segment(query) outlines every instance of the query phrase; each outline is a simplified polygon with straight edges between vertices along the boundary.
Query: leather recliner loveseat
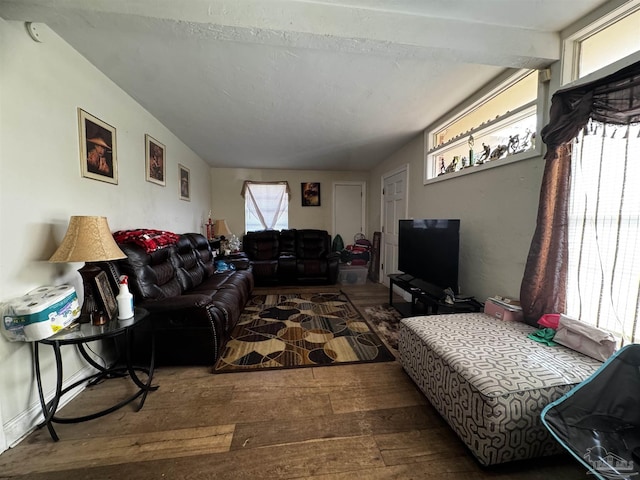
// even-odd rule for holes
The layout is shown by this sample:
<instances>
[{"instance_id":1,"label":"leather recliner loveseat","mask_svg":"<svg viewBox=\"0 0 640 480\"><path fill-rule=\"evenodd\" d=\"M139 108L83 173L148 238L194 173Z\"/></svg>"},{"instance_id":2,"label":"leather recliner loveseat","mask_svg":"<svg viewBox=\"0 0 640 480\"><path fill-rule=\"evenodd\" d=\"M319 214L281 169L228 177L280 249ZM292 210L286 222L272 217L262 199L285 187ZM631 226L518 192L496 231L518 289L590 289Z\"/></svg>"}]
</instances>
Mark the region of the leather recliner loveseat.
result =
<instances>
[{"instance_id":1,"label":"leather recliner loveseat","mask_svg":"<svg viewBox=\"0 0 640 480\"><path fill-rule=\"evenodd\" d=\"M247 232L243 238L243 249L252 265L256 284L284 284L288 285L302 283L335 284L337 280L339 267L339 254L331 251L331 238L327 230L305 229L289 229L281 231L269 230Z\"/></svg>"},{"instance_id":2,"label":"leather recliner loveseat","mask_svg":"<svg viewBox=\"0 0 640 480\"><path fill-rule=\"evenodd\" d=\"M133 243L120 243L120 248L127 255L126 259L110 262L112 280L122 274L127 275L135 305L150 311L151 321L135 329L136 340L135 351L142 358L148 354L149 336L154 333L158 363L170 364L214 364L248 300L254 285L253 275L248 261L240 262L235 270L216 273L215 259L205 236L195 233L181 235L176 243L149 253L140 245Z\"/></svg>"}]
</instances>

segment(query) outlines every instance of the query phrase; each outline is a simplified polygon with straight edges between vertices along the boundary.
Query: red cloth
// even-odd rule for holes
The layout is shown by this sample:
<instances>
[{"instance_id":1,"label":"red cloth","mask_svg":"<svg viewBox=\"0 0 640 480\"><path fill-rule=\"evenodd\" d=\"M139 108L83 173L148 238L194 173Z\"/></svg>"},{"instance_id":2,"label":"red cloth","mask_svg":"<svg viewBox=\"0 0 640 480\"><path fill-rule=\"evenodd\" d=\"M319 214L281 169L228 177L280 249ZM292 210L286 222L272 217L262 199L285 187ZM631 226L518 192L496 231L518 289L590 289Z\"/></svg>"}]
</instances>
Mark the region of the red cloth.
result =
<instances>
[{"instance_id":1,"label":"red cloth","mask_svg":"<svg viewBox=\"0 0 640 480\"><path fill-rule=\"evenodd\" d=\"M560 314L544 314L539 318L538 324L543 327L553 328L551 329L557 330L560 317Z\"/></svg>"},{"instance_id":2,"label":"red cloth","mask_svg":"<svg viewBox=\"0 0 640 480\"><path fill-rule=\"evenodd\" d=\"M147 253L151 253L167 246L175 244L179 240L179 235L171 232L151 229L137 229L135 230L124 230L113 233L113 237L117 243L134 243L144 248Z\"/></svg>"}]
</instances>

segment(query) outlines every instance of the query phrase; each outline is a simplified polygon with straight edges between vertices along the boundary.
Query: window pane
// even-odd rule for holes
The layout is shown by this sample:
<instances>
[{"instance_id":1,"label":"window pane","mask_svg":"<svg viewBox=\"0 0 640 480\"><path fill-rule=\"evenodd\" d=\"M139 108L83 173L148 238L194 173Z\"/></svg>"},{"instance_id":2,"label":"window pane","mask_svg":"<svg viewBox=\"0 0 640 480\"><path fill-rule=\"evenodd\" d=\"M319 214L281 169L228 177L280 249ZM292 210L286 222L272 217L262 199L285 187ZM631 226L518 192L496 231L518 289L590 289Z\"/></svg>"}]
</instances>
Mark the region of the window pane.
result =
<instances>
[{"instance_id":1,"label":"window pane","mask_svg":"<svg viewBox=\"0 0 640 480\"><path fill-rule=\"evenodd\" d=\"M640 222L640 140L640 126L618 127L591 124L579 137L573 149L569 236L569 273L567 289L567 314L610 331L628 341L640 341L640 325L637 325L639 309L640 289Z\"/></svg>"},{"instance_id":2,"label":"window pane","mask_svg":"<svg viewBox=\"0 0 640 480\"><path fill-rule=\"evenodd\" d=\"M288 229L288 196L286 192L286 185L282 184L261 184L253 183L249 185L245 194L245 232L261 230L268 228L279 230Z\"/></svg>"},{"instance_id":3,"label":"window pane","mask_svg":"<svg viewBox=\"0 0 640 480\"><path fill-rule=\"evenodd\" d=\"M474 133L473 149L474 165L501 158L528 150L535 147L536 107L532 106L504 120ZM443 167L449 166L456 156L458 160L455 172L465 167L471 167L469 160L471 156L469 141L469 137L467 136L455 142L431 155L430 166L430 179L442 174ZM499 146L507 147L504 153L491 159L491 153L496 153ZM485 147L490 153L484 153Z\"/></svg>"},{"instance_id":4,"label":"window pane","mask_svg":"<svg viewBox=\"0 0 640 480\"><path fill-rule=\"evenodd\" d=\"M537 75L532 72L526 76L497 94L446 127L435 133L435 146L445 143L458 135L478 127L483 123L487 122L527 104L533 101L537 98Z\"/></svg>"},{"instance_id":5,"label":"window pane","mask_svg":"<svg viewBox=\"0 0 640 480\"><path fill-rule=\"evenodd\" d=\"M633 13L610 25L580 42L579 79L597 70L640 50L640 9Z\"/></svg>"}]
</instances>

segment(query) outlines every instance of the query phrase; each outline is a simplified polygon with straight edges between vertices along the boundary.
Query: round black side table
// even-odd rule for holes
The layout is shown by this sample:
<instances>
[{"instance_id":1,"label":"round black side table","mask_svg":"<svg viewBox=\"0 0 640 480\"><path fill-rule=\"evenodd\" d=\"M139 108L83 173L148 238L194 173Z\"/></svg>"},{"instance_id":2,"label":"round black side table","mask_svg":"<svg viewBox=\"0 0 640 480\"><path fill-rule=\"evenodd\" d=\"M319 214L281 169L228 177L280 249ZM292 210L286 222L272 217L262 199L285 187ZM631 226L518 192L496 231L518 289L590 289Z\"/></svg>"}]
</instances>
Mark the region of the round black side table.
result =
<instances>
[{"instance_id":1,"label":"round black side table","mask_svg":"<svg viewBox=\"0 0 640 480\"><path fill-rule=\"evenodd\" d=\"M41 428L46 425L53 440L58 442L59 438L52 423L77 423L94 419L108 414L128 404L141 397L136 409L137 412L143 407L147 394L151 391L156 390L158 386L151 386L155 364L155 342L152 336L151 354L148 367L133 367L131 357L131 351L133 331L149 314L145 309L135 308L134 317L125 321L114 319L103 325L79 324L72 328L67 328L52 336L34 343L34 361L39 397L43 412L44 420L37 428ZM61 417L55 415L61 398L67 393L86 381L90 385L94 385L105 379L129 376L138 388L135 393L110 407L95 413L78 417ZM61 351L61 346L76 345L81 355L97 372L81 379L63 389L63 367ZM85 345L90 342L112 338L115 339L122 336L125 340L125 362L122 366L119 358L110 366L106 367L98 363L90 357L86 350ZM40 344L52 346L55 354L56 382L55 395L51 401L46 402L43 390L40 363L39 348ZM146 381L141 380L136 372L143 372L147 377Z\"/></svg>"}]
</instances>

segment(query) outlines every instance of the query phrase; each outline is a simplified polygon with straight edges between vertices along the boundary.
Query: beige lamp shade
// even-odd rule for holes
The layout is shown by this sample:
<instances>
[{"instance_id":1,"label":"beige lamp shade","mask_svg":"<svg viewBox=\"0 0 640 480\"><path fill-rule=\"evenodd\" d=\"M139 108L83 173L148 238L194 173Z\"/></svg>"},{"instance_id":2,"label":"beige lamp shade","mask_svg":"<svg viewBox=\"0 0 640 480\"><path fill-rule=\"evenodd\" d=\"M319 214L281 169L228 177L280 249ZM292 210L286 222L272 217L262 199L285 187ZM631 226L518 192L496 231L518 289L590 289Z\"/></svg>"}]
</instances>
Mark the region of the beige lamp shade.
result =
<instances>
[{"instance_id":1,"label":"beige lamp shade","mask_svg":"<svg viewBox=\"0 0 640 480\"><path fill-rule=\"evenodd\" d=\"M220 219L222 220L216 220L214 228L214 232L216 236L221 237L219 236L223 236L227 237L232 235L232 234L227 224L225 219Z\"/></svg>"},{"instance_id":2,"label":"beige lamp shade","mask_svg":"<svg viewBox=\"0 0 640 480\"><path fill-rule=\"evenodd\" d=\"M51 262L92 262L122 259L126 257L113 238L106 217L92 216L72 216L66 233L61 244L49 260Z\"/></svg>"}]
</instances>

